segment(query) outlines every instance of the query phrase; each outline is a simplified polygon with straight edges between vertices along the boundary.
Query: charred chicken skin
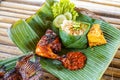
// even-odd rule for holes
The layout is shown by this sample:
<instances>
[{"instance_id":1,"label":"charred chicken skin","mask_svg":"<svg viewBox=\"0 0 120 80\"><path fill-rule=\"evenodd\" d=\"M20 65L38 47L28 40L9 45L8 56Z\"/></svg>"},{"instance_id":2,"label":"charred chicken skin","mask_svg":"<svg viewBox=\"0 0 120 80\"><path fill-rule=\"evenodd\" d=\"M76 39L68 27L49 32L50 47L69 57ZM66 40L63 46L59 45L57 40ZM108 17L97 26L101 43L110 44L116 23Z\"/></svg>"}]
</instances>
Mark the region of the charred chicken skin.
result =
<instances>
[{"instance_id":1,"label":"charred chicken skin","mask_svg":"<svg viewBox=\"0 0 120 80\"><path fill-rule=\"evenodd\" d=\"M30 59L33 55L34 54L30 55L24 56L19 59L19 62L18 60L14 69L6 73L5 72L4 79L2 80L39 80L39 78L40 78L42 74L41 67L39 63L39 60L34 62L30 61Z\"/></svg>"},{"instance_id":2,"label":"charred chicken skin","mask_svg":"<svg viewBox=\"0 0 120 80\"><path fill-rule=\"evenodd\" d=\"M55 33L51 30L48 29L45 34L44 37L43 35L37 45L36 50L36 54L40 56L52 59L56 59L58 56L56 53L60 51L61 51L61 44L59 40L59 37L55 34L57 33Z\"/></svg>"}]
</instances>

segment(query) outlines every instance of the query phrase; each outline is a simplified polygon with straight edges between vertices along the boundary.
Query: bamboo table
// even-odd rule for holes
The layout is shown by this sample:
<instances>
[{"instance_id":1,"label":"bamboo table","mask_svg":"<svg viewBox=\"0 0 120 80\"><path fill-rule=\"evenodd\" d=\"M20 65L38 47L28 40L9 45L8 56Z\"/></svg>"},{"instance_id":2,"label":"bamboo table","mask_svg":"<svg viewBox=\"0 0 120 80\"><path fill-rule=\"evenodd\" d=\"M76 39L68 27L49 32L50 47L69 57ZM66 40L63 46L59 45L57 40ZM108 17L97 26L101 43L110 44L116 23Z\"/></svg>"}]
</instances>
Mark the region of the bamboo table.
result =
<instances>
[{"instance_id":1,"label":"bamboo table","mask_svg":"<svg viewBox=\"0 0 120 80\"><path fill-rule=\"evenodd\" d=\"M11 25L19 19L21 19L19 18L25 19L34 14L40 7L44 1L45 0L2 0L0 4L0 59L4 59L12 57L19 55L23 54L22 53L8 37L7 30L7 29L11 27ZM112 25L120 29L120 1L118 0L113 0L115 1L109 0L81 0L79 1L75 1L75 4L80 7L89 9L97 14ZM120 48L119 48L114 58L109 66L105 72L101 80L120 80ZM44 73L45 75L46 80L52 80L53 76L47 73ZM56 80L55 78L54 80Z\"/></svg>"}]
</instances>

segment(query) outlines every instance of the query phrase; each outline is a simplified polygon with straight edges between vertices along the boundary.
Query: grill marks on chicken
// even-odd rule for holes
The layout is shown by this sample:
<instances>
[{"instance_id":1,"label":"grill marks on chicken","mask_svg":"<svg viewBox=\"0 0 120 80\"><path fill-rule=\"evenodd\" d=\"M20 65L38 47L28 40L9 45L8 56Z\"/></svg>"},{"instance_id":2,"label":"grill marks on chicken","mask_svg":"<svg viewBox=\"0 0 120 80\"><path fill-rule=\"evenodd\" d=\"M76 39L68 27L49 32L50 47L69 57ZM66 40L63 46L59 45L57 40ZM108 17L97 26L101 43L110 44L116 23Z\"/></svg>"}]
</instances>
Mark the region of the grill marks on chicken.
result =
<instances>
[{"instance_id":1,"label":"grill marks on chicken","mask_svg":"<svg viewBox=\"0 0 120 80\"><path fill-rule=\"evenodd\" d=\"M18 62L16 64L15 68L12 70L8 72L4 75L4 80L39 80L39 79L42 74L41 67L39 61L40 60L33 62L32 61L31 63L30 58L33 57L33 54L25 56L24 56L20 58Z\"/></svg>"},{"instance_id":2,"label":"grill marks on chicken","mask_svg":"<svg viewBox=\"0 0 120 80\"><path fill-rule=\"evenodd\" d=\"M61 42L60 44L59 37L55 34L57 33L55 33L51 30L48 29L45 34L43 37L42 35L42 37L38 43L36 49L36 54L43 57L54 59L56 59L58 56L56 53L60 51L61 51Z\"/></svg>"},{"instance_id":3,"label":"grill marks on chicken","mask_svg":"<svg viewBox=\"0 0 120 80\"><path fill-rule=\"evenodd\" d=\"M48 29L45 34L46 35L43 35L38 44L42 45L46 45L50 43L55 40L56 36L57 38L56 32L55 34L52 30Z\"/></svg>"},{"instance_id":4,"label":"grill marks on chicken","mask_svg":"<svg viewBox=\"0 0 120 80\"><path fill-rule=\"evenodd\" d=\"M8 72L4 75L4 79L2 80L23 80L19 72L15 69L12 70Z\"/></svg>"}]
</instances>

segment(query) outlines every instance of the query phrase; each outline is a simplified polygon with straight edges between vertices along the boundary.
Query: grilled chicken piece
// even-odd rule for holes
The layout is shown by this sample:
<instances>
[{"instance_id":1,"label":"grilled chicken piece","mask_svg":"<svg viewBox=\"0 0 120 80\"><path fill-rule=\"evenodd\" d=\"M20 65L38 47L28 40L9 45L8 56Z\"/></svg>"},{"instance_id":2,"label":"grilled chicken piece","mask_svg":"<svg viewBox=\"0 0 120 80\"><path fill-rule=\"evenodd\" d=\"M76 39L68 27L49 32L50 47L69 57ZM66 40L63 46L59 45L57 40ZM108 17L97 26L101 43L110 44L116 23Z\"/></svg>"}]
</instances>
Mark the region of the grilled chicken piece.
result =
<instances>
[{"instance_id":1,"label":"grilled chicken piece","mask_svg":"<svg viewBox=\"0 0 120 80\"><path fill-rule=\"evenodd\" d=\"M100 45L108 43L107 42L104 37L102 30L100 29L100 25L98 24L93 24L93 26L92 27L88 33L88 36L87 34L89 45L90 47Z\"/></svg>"},{"instance_id":2,"label":"grilled chicken piece","mask_svg":"<svg viewBox=\"0 0 120 80\"><path fill-rule=\"evenodd\" d=\"M30 59L33 55L34 54L26 56L25 56L20 59L17 63L16 66L17 71L18 70L21 75L23 79L24 80L30 80L28 79L32 78L33 75L35 75L34 78L36 75L36 78L39 78L42 74L41 69L41 65L40 67L39 59L37 62L33 62L29 61ZM38 75L39 72L39 77ZM39 80L40 79L38 79L38 80Z\"/></svg>"},{"instance_id":3,"label":"grilled chicken piece","mask_svg":"<svg viewBox=\"0 0 120 80\"><path fill-rule=\"evenodd\" d=\"M12 70L6 73L3 80L23 80L19 72L15 69Z\"/></svg>"},{"instance_id":4,"label":"grilled chicken piece","mask_svg":"<svg viewBox=\"0 0 120 80\"><path fill-rule=\"evenodd\" d=\"M61 44L58 37L57 36L52 30L47 30L44 36L42 36L42 37L38 43L36 49L36 54L43 57L54 59L56 59L58 56L56 53L60 51L61 51Z\"/></svg>"},{"instance_id":5,"label":"grilled chicken piece","mask_svg":"<svg viewBox=\"0 0 120 80\"><path fill-rule=\"evenodd\" d=\"M70 70L77 70L83 68L85 64L87 58L86 57L83 53L79 52L68 52L67 55L63 56L64 57L59 57L58 60L61 61L64 67Z\"/></svg>"},{"instance_id":6,"label":"grilled chicken piece","mask_svg":"<svg viewBox=\"0 0 120 80\"><path fill-rule=\"evenodd\" d=\"M4 77L4 80L39 80L40 76L41 78L42 73L40 63L39 64L40 59L34 62L32 62L31 63L30 58L33 57L33 54L25 56L24 56L20 58L18 62L16 64L15 69L10 71L11 72L6 73Z\"/></svg>"}]
</instances>

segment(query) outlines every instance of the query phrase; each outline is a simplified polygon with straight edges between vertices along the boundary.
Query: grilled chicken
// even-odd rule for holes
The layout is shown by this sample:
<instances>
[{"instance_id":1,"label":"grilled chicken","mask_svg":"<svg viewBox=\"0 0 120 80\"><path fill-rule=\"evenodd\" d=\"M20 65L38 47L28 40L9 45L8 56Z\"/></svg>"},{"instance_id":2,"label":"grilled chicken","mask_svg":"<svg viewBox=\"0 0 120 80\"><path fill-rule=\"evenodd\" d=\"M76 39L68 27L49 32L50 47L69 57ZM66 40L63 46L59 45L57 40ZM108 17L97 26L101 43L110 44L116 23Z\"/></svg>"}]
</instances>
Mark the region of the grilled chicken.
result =
<instances>
[{"instance_id":1,"label":"grilled chicken","mask_svg":"<svg viewBox=\"0 0 120 80\"><path fill-rule=\"evenodd\" d=\"M6 73L4 77L4 80L39 80L39 78L40 78L42 74L41 67L39 61L39 60L34 62L30 61L30 58L34 55L32 54L30 55L24 56L20 58L18 62L16 64L15 68L12 70Z\"/></svg>"},{"instance_id":2,"label":"grilled chicken","mask_svg":"<svg viewBox=\"0 0 120 80\"><path fill-rule=\"evenodd\" d=\"M43 57L54 59L56 59L58 56L56 53L60 51L61 51L61 44L59 40L59 37L51 30L47 30L44 36L42 36L42 37L38 43L36 49L36 54Z\"/></svg>"},{"instance_id":3,"label":"grilled chicken","mask_svg":"<svg viewBox=\"0 0 120 80\"><path fill-rule=\"evenodd\" d=\"M12 70L8 72L4 75L4 79L2 80L23 80L19 72L15 69Z\"/></svg>"}]
</instances>

